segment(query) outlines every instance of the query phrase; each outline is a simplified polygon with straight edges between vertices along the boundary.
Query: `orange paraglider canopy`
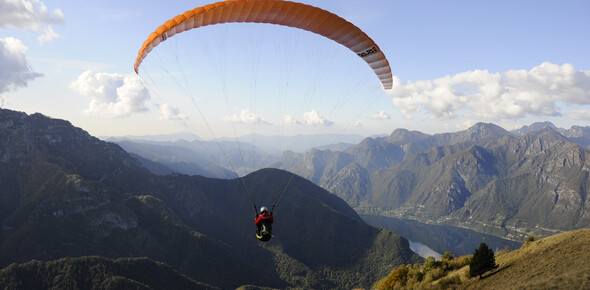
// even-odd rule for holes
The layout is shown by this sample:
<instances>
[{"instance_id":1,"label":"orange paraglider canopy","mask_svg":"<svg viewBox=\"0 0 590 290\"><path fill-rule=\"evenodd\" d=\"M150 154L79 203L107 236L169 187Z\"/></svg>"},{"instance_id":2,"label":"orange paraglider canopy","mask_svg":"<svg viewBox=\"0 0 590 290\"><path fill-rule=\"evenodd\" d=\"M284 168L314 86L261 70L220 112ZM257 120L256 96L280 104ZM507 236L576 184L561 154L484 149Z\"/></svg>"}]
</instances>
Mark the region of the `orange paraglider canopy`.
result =
<instances>
[{"instance_id":1,"label":"orange paraglider canopy","mask_svg":"<svg viewBox=\"0 0 590 290\"><path fill-rule=\"evenodd\" d=\"M151 33L140 49L134 67L137 74L141 63L151 50L161 42L178 33L192 29L215 24L248 22L249 23L266 23L292 27L301 29L321 35L343 45L351 50L366 61L380 79L384 89L392 89L392 73L387 59L376 43L359 28L342 18L328 11L309 5L289 1L275 0L234 0L232 1L223 1L190 10L167 21Z\"/></svg>"}]
</instances>

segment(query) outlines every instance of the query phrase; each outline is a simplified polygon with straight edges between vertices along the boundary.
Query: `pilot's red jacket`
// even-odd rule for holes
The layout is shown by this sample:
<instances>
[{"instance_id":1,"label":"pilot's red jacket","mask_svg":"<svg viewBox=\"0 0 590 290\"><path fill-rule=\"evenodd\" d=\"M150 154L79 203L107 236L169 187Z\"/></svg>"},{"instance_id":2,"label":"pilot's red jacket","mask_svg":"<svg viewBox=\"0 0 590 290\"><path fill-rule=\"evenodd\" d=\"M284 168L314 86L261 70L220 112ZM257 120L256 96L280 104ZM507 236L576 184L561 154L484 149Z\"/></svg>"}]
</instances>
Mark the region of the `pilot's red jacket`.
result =
<instances>
[{"instance_id":1,"label":"pilot's red jacket","mask_svg":"<svg viewBox=\"0 0 590 290\"><path fill-rule=\"evenodd\" d=\"M263 225L261 224L265 222L269 222L272 224L274 221L274 219L272 215L268 214L262 214L257 217L255 221L255 225L258 226Z\"/></svg>"}]
</instances>

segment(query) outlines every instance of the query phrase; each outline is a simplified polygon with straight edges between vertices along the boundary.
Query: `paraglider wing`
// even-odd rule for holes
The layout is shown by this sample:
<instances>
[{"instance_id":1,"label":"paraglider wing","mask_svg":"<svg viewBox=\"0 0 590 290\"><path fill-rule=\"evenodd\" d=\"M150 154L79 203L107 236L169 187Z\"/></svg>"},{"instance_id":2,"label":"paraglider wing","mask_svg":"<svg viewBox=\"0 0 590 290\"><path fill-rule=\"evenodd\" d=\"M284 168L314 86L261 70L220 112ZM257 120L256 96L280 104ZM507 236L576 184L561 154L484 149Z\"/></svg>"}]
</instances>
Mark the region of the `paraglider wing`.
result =
<instances>
[{"instance_id":1,"label":"paraglider wing","mask_svg":"<svg viewBox=\"0 0 590 290\"><path fill-rule=\"evenodd\" d=\"M355 25L332 13L316 7L300 3L278 0L235 0L233 1L223 1L190 10L167 21L153 32L143 44L139 52L134 68L137 74L141 63L151 50L161 42L178 33L192 29L215 24L248 22L249 23L268 23L298 28L318 34L335 41L350 49L366 61L380 79L384 89L392 89L392 75L388 60L375 42Z\"/></svg>"}]
</instances>

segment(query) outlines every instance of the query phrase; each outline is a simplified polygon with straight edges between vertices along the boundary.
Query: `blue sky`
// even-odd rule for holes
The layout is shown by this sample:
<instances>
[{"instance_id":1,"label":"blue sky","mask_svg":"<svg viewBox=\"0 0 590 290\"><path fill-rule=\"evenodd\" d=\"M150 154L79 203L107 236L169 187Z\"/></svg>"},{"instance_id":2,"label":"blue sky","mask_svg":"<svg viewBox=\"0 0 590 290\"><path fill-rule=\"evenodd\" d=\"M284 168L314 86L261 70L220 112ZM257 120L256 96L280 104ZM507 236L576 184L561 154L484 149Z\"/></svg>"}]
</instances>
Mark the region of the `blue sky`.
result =
<instances>
[{"instance_id":1,"label":"blue sky","mask_svg":"<svg viewBox=\"0 0 590 290\"><path fill-rule=\"evenodd\" d=\"M365 135L388 134L398 127L434 133L462 130L478 122L492 122L510 129L534 122L547 120L565 128L575 125L590 126L590 38L588 34L590 1L400 1L386 0L356 1L340 0L300 1L335 13L358 26L377 42L388 58L394 75L394 89L382 91L377 79L363 62L343 47L293 29L256 28L232 26L203 31L204 44L189 35L170 48L154 49L160 59L182 55L181 66L170 64L163 74L154 70L136 77L133 66L137 52L148 34L170 17L213 1L82 1L0 0L0 107L31 113L40 112L51 117L65 119L97 136L145 135L189 131L205 138L239 135L250 133L273 134L353 133ZM239 60L242 50L279 51L285 47L298 51L309 49L311 53L245 54L248 61ZM233 50L250 37L260 41L243 49ZM280 56L290 58L279 69L273 65ZM203 60L190 59L199 50ZM209 70L193 71L192 67L205 67Z\"/></svg>"}]
</instances>

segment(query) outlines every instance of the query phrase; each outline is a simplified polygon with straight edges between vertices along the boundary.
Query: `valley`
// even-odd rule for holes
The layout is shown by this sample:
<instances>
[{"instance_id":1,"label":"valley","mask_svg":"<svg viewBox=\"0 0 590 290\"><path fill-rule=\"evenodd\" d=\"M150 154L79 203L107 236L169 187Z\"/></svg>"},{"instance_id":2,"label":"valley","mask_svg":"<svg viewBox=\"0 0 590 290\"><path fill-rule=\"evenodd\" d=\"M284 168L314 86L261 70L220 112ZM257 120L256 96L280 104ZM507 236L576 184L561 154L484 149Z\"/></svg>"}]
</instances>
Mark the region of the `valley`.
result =
<instances>
[{"instance_id":1,"label":"valley","mask_svg":"<svg viewBox=\"0 0 590 290\"><path fill-rule=\"evenodd\" d=\"M1 109L0 114L0 157L0 198L1 204L0 267L20 262L26 270L40 265L29 261L39 259L46 261L70 257L83 258L50 263L44 268L63 263L82 266L79 262L105 264L108 269L139 261L113 259L147 257L138 267L153 267L152 262L163 263L178 272L174 284L199 283L225 288L253 285L280 288L286 287L335 288L367 287L401 265L421 263L425 260L410 249L410 241L424 245L439 253L450 251L455 255L468 255L483 241L497 252L518 249L524 234L551 235L551 231L565 232L586 225L585 206L577 197L585 200L586 191L572 191L573 187L586 188L586 151L549 128L519 136L486 139L474 133L435 137L442 140L462 140L457 144L438 146L381 144L387 140L421 140L432 138L422 134L396 131L394 136L366 140L341 152L312 150L302 155L304 163L294 162L309 178L281 169L264 168L240 177L216 178L172 172L155 174L135 155L131 155L116 144L99 140L66 121ZM268 206L276 203L280 192L286 193L275 211L274 237L267 243L258 242L253 235L251 201ZM559 196L548 211L535 192L548 189L556 190ZM523 154L520 163L510 165L500 149L515 147ZM398 153L420 149L418 153L385 159L377 157L388 152L388 146ZM490 125L479 125L471 131L495 135L502 131ZM325 188L336 183L325 176L341 176L341 184L328 191L312 181L320 182ZM147 278L123 272L127 284ZM521 234L505 239L517 225ZM375 155L353 153L365 147ZM516 200L508 198L513 191L522 192ZM268 265L260 269L251 268L252 262ZM85 283L79 277L63 283ZM526 206L532 196L535 209ZM577 216L571 213L576 207L582 209ZM98 255L110 260L86 258ZM538 220L539 210L548 213ZM382 195L377 192L385 189L391 193ZM544 181L534 186L531 179ZM479 227L488 223L498 226ZM315 174L321 167L324 174ZM530 227L532 220L539 225Z\"/></svg>"},{"instance_id":2,"label":"valley","mask_svg":"<svg viewBox=\"0 0 590 290\"><path fill-rule=\"evenodd\" d=\"M449 133L431 135L397 128L390 136L368 138L357 144L350 144L339 151L327 149L310 149L304 153L284 152L280 157L265 155L259 150L250 154L250 149L245 149L243 155L261 157L255 166L244 164L246 172L266 167L275 167L290 171L310 180L343 199L360 214L381 216L419 221L426 224L455 226L520 242L530 235L542 237L586 226L590 223L589 206L587 195L589 161L586 141L590 131L582 127L573 127L569 130L558 128L548 122L533 124L511 132L492 124L478 123L468 130ZM173 159L164 155L157 159ZM141 148L142 144L136 143L136 148ZM239 163L235 157L232 163ZM167 147L173 153L173 147Z\"/></svg>"}]
</instances>

